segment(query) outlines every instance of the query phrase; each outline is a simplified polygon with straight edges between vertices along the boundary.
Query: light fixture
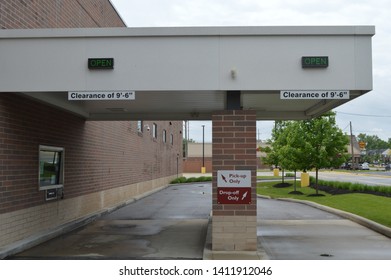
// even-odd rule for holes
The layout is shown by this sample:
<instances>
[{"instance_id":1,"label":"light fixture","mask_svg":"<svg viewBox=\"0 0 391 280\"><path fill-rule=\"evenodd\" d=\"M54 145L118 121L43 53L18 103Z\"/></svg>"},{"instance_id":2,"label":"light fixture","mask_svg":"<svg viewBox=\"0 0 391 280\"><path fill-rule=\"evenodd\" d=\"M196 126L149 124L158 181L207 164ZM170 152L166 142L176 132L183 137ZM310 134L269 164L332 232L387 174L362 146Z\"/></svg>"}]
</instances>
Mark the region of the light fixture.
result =
<instances>
[{"instance_id":1,"label":"light fixture","mask_svg":"<svg viewBox=\"0 0 391 280\"><path fill-rule=\"evenodd\" d=\"M236 79L237 75L237 70L234 68L232 68L230 74L231 72L231 77L232 79Z\"/></svg>"}]
</instances>

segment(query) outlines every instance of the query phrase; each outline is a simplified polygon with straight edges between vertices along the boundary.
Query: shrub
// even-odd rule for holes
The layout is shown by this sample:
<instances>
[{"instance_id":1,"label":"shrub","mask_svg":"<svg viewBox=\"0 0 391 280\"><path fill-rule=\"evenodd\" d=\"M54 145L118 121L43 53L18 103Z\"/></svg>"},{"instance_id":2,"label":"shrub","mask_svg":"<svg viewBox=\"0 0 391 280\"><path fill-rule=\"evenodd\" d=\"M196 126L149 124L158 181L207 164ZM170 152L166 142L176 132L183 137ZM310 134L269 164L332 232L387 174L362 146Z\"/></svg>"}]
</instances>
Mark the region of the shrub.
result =
<instances>
[{"instance_id":1,"label":"shrub","mask_svg":"<svg viewBox=\"0 0 391 280\"><path fill-rule=\"evenodd\" d=\"M210 176L202 176L198 178L198 181L201 182L205 182L212 181L212 177Z\"/></svg>"},{"instance_id":2,"label":"shrub","mask_svg":"<svg viewBox=\"0 0 391 280\"><path fill-rule=\"evenodd\" d=\"M388 194L391 194L391 187L379 186L372 186L358 183L344 182L336 181L332 181L318 180L318 184L321 185L331 187L338 189L348 190L354 192L376 192ZM311 176L310 179L310 183L313 184L315 183L315 178Z\"/></svg>"},{"instance_id":3,"label":"shrub","mask_svg":"<svg viewBox=\"0 0 391 280\"><path fill-rule=\"evenodd\" d=\"M193 182L198 182L198 178L192 177L188 178L187 178L186 182L188 183Z\"/></svg>"},{"instance_id":4,"label":"shrub","mask_svg":"<svg viewBox=\"0 0 391 280\"><path fill-rule=\"evenodd\" d=\"M170 182L172 184L182 183L186 182L186 178L184 177L179 177L175 179Z\"/></svg>"},{"instance_id":5,"label":"shrub","mask_svg":"<svg viewBox=\"0 0 391 280\"><path fill-rule=\"evenodd\" d=\"M191 178L181 177L177 178L171 181L170 184L186 183L199 182L205 182L212 181L212 177L210 176L202 176L197 178L195 177L189 177Z\"/></svg>"}]
</instances>

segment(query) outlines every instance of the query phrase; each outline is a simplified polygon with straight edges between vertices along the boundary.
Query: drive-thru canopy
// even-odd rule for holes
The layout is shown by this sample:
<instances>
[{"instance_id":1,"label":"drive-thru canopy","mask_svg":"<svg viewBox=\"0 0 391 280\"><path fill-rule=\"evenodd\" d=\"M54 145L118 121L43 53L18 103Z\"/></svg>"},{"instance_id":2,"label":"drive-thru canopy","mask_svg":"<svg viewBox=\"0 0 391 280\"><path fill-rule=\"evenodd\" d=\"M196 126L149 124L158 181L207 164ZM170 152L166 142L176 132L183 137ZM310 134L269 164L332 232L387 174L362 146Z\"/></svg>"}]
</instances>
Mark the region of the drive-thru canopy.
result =
<instances>
[{"instance_id":1,"label":"drive-thru canopy","mask_svg":"<svg viewBox=\"0 0 391 280\"><path fill-rule=\"evenodd\" d=\"M364 94L372 89L372 67L371 38L374 34L374 26L314 27L207 27L185 28L141 28L0 30L0 92L16 92L71 112L88 120L182 120L213 119L212 245L213 250L257 250L256 189L256 120L285 119L306 119L316 116Z\"/></svg>"},{"instance_id":2,"label":"drive-thru canopy","mask_svg":"<svg viewBox=\"0 0 391 280\"><path fill-rule=\"evenodd\" d=\"M213 112L226 109L253 109L258 120L283 119L303 119L313 117L366 93L372 89L372 71L371 38L374 34L374 26L323 26L289 27L280 26L276 27L204 27L156 28L60 29L22 30L0 30L0 92L19 92L59 107L91 120L157 119L176 120L211 119Z\"/></svg>"}]
</instances>

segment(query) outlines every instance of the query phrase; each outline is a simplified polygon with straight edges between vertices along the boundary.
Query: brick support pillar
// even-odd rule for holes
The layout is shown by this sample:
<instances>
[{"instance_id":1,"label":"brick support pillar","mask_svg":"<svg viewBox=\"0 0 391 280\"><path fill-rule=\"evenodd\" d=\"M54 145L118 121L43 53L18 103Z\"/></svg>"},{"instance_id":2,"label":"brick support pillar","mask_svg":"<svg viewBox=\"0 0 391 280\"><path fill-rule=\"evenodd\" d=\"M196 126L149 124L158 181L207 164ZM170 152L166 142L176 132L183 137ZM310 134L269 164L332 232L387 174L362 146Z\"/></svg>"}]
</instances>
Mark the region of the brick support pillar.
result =
<instances>
[{"instance_id":1,"label":"brick support pillar","mask_svg":"<svg viewBox=\"0 0 391 280\"><path fill-rule=\"evenodd\" d=\"M217 251L257 251L257 211L256 188L256 115L255 111L249 110L228 110L215 113L212 118L213 144L212 143L213 165L213 199L212 228L212 250ZM218 193L218 171L223 171L226 170L251 171L251 202L246 204L234 203L225 204L221 202L221 197Z\"/></svg>"}]
</instances>

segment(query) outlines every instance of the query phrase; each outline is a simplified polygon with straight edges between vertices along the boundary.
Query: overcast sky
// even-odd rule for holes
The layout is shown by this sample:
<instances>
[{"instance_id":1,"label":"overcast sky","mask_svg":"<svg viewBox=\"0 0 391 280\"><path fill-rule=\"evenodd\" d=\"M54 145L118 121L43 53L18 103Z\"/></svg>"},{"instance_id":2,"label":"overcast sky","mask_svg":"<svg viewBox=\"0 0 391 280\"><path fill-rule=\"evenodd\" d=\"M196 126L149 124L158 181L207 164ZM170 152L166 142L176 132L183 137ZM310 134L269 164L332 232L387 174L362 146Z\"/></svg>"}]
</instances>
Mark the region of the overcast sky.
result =
<instances>
[{"instance_id":1,"label":"overcast sky","mask_svg":"<svg viewBox=\"0 0 391 280\"><path fill-rule=\"evenodd\" d=\"M385 0L236 0L111 0L128 27L198 26L250 26L297 25L376 25L376 35L372 38L373 54L373 77L374 87L373 91L333 110L337 112L337 123L343 131L349 133L349 122L352 122L353 134L365 133L369 135L377 135L382 139L387 141L391 136L391 95L388 89L391 85L391 0ZM205 125L205 141L211 142L211 122L190 122L190 137L198 141L202 141L202 125ZM269 138L273 122L258 122L258 137L264 140Z\"/></svg>"}]
</instances>

